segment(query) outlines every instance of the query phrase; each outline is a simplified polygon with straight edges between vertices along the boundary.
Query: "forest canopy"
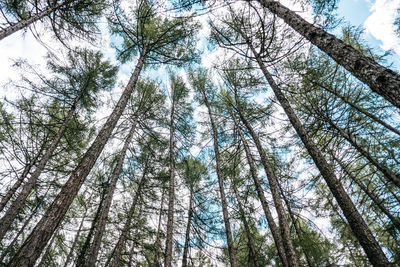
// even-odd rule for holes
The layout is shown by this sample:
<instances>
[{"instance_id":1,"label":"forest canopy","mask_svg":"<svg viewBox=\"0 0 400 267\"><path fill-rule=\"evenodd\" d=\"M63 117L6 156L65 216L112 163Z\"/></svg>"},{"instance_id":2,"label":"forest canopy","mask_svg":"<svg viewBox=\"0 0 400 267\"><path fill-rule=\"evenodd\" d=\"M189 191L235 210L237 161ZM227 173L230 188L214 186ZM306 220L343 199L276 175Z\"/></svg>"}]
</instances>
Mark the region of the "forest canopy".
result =
<instances>
[{"instance_id":1,"label":"forest canopy","mask_svg":"<svg viewBox=\"0 0 400 267\"><path fill-rule=\"evenodd\" d=\"M7 70L1 81L0 118L0 266L252 266L398 266L400 260L400 75L390 61L390 53L381 53L367 44L359 27L343 22L337 12L339 0L248 1L146 0L92 0L18 1L0 0L0 47L18 47L26 40L30 40L32 51L25 51L0 65ZM395 30L400 23L397 17L392 26Z\"/></svg>"}]
</instances>

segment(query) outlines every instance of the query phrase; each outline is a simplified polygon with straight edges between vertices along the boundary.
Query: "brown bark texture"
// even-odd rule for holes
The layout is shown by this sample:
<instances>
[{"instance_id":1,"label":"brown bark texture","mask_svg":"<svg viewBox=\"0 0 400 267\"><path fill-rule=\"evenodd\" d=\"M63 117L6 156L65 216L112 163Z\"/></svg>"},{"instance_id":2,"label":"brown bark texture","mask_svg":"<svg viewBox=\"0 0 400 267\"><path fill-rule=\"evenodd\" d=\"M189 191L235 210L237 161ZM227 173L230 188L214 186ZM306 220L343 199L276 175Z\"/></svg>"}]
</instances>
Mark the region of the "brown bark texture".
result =
<instances>
[{"instance_id":1,"label":"brown bark texture","mask_svg":"<svg viewBox=\"0 0 400 267\"><path fill-rule=\"evenodd\" d=\"M393 71L381 65L372 59L366 56L351 46L346 44L341 40L337 38L323 29L308 22L300 16L278 2L273 0L257 0L260 4L285 21L290 26L313 44L326 53L339 64L341 65L361 81L368 85L372 90L386 99L399 109L400 107L400 75Z\"/></svg>"}]
</instances>

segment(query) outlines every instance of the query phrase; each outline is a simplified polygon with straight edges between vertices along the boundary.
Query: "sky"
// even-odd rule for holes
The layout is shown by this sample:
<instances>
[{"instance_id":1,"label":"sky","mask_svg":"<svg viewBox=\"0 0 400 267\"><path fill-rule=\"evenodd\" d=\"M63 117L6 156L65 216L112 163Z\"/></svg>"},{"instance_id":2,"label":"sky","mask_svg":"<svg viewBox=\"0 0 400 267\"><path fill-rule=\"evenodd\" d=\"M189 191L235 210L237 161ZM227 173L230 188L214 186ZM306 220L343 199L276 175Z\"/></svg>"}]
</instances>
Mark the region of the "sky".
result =
<instances>
[{"instance_id":1,"label":"sky","mask_svg":"<svg viewBox=\"0 0 400 267\"><path fill-rule=\"evenodd\" d=\"M393 24L397 15L397 9L400 9L400 0L341 0L338 9L339 16L341 16L352 25L357 26L361 26L365 32L363 36L367 43L378 50L381 53L386 51L393 50L394 54L388 60L394 62L393 68L399 71L400 69L400 39L395 32L395 27Z\"/></svg>"}]
</instances>

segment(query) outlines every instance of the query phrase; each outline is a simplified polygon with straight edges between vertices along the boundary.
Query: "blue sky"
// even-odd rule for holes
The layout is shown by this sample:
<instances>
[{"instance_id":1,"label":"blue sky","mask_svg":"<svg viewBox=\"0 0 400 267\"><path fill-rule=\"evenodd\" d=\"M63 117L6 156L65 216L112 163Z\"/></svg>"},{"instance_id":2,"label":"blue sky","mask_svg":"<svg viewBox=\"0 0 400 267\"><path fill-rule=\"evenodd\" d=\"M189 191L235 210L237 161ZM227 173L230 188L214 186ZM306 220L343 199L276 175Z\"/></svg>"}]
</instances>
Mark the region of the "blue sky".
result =
<instances>
[{"instance_id":1,"label":"blue sky","mask_svg":"<svg viewBox=\"0 0 400 267\"><path fill-rule=\"evenodd\" d=\"M341 0L339 3L338 14L352 25L357 26L361 26L365 31L365 39L369 45L377 49L378 52L382 53L390 49L394 50L393 55L387 59L394 62L393 68L400 70L400 39L395 35L394 30L393 22L397 13L396 9L400 8L400 0Z\"/></svg>"}]
</instances>

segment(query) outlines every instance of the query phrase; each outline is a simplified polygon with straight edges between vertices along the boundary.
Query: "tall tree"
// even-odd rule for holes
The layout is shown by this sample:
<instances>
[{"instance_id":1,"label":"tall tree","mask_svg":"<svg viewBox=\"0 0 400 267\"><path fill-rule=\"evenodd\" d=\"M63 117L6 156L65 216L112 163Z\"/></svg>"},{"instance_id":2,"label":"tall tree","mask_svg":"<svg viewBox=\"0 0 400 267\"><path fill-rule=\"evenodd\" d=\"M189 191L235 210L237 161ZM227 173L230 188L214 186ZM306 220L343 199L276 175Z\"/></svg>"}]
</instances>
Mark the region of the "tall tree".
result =
<instances>
[{"instance_id":1,"label":"tall tree","mask_svg":"<svg viewBox=\"0 0 400 267\"><path fill-rule=\"evenodd\" d=\"M54 61L49 62L50 69L55 73L56 77L44 83L51 88L45 88L46 91L61 91L63 97L67 99L65 104L70 106L57 131L43 155L39 157L38 162L36 167L24 184L22 190L1 219L0 230L0 240L2 240L8 229L20 210L23 206L26 199L36 184L43 170L56 149L68 126L68 125L75 115L80 105L85 109L92 109L95 103L94 96L101 90L107 90L111 88L115 81L116 68L107 61L103 61L101 53L85 50L68 53L68 63L63 65ZM4 206L11 198L28 174L25 170L12 187L2 199L0 207ZM30 163L25 168L26 171L32 168ZM62 83L64 86L63 91L59 88Z\"/></svg>"}]
</instances>

